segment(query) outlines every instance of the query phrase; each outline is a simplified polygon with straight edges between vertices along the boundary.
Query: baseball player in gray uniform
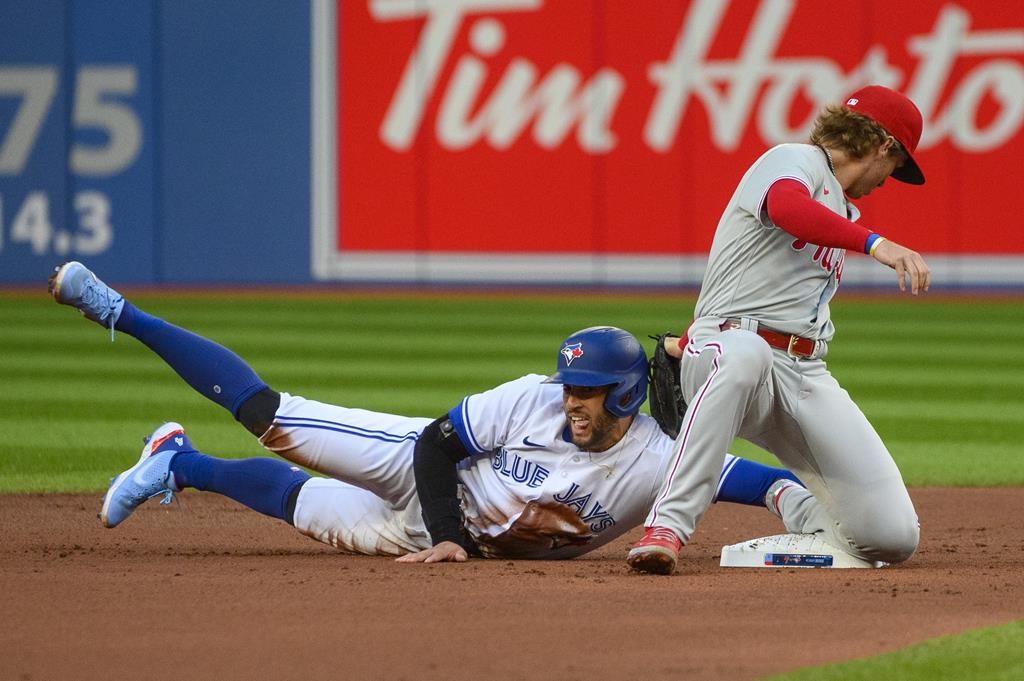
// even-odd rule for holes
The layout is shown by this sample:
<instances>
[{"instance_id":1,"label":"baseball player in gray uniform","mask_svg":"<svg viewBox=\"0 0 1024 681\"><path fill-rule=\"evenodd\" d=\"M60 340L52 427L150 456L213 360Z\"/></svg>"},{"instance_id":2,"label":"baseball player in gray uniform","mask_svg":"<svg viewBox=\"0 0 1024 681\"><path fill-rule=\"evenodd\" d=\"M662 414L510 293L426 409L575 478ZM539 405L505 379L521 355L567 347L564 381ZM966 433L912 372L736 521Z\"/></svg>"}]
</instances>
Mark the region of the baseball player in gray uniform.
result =
<instances>
[{"instance_id":1,"label":"baseball player in gray uniform","mask_svg":"<svg viewBox=\"0 0 1024 681\"><path fill-rule=\"evenodd\" d=\"M58 267L49 282L55 300L78 308L89 319L137 338L160 356L195 390L227 409L269 449L297 466L269 457L228 461L198 452L179 423L165 423L150 435L138 463L114 478L99 514L105 527L116 527L150 497L162 495L168 502L175 492L188 487L221 493L267 515L285 520L304 534L350 553L399 556L406 562L464 561L471 555L510 558L571 558L589 552L639 524L650 508L673 453L673 441L639 408L647 397L648 365L645 351L631 334L613 327L592 327L573 334L561 344L554 376L530 374L466 398L439 419L414 418L326 404L270 389L241 358L226 348L138 309L81 264L73 261ZM712 499L765 506L766 493L779 479L798 484L791 472L723 454ZM324 477L312 477L298 466L310 468Z\"/></svg>"},{"instance_id":2,"label":"baseball player in gray uniform","mask_svg":"<svg viewBox=\"0 0 1024 681\"><path fill-rule=\"evenodd\" d=\"M765 152L744 175L718 223L693 321L674 353L681 356L681 383L688 405L667 471L645 523L646 535L629 551L628 564L641 572L672 573L679 553L712 500L726 450L738 435L773 453L807 485L805 489L783 481L770 491L769 505L783 516L790 532L817 533L823 540L862 560L895 563L909 559L919 543L918 519L896 464L868 420L827 369L824 359L834 331L828 306L841 281L845 250L861 251L896 270L900 291L908 282L913 294L929 289L929 269L920 254L884 238L872 228L855 224L860 214L849 201L866 195L889 178L920 185L925 178L913 158L922 130L922 114L907 97L883 86L867 86L850 95L842 106L826 107L818 117L809 144L783 144Z\"/></svg>"}]
</instances>

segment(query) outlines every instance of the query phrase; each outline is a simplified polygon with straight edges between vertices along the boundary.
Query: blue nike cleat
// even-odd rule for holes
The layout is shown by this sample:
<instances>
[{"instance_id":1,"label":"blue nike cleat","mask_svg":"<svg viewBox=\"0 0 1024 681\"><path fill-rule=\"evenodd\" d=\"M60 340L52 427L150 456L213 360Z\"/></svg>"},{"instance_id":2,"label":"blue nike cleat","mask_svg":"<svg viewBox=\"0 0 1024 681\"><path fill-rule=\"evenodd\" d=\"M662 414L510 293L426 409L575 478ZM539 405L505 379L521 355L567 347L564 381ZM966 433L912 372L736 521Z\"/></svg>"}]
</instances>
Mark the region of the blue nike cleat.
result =
<instances>
[{"instance_id":1,"label":"blue nike cleat","mask_svg":"<svg viewBox=\"0 0 1024 681\"><path fill-rule=\"evenodd\" d=\"M160 504L168 504L179 489L175 487L169 468L172 457L180 451L195 451L181 424L169 422L160 426L147 439L139 460L134 466L117 476L112 482L105 496L100 514L101 523L108 528L114 528L132 514L134 510L150 498L162 494L166 495Z\"/></svg>"},{"instance_id":2,"label":"blue nike cleat","mask_svg":"<svg viewBox=\"0 0 1024 681\"><path fill-rule=\"evenodd\" d=\"M122 311L124 304L123 296L96 277L94 273L78 261L70 261L56 267L48 282L48 290L58 303L72 306L80 310L83 316L100 324L110 328L112 341L114 337L114 326Z\"/></svg>"}]
</instances>

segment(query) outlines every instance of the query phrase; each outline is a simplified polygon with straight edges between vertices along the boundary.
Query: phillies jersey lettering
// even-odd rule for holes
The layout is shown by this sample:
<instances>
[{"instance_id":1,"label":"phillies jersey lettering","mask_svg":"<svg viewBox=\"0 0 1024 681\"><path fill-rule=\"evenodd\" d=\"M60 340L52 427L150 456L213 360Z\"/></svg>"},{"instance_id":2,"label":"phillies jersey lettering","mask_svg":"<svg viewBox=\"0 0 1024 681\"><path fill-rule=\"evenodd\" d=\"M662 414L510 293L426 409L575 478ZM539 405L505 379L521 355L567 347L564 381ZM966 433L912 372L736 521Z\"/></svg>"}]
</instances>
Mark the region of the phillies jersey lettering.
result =
<instances>
[{"instance_id":1,"label":"phillies jersey lettering","mask_svg":"<svg viewBox=\"0 0 1024 681\"><path fill-rule=\"evenodd\" d=\"M841 281L843 263L845 262L845 250L830 247L816 246L812 256L812 261L817 262L828 272L836 271L836 275L837 281ZM792 242L792 248L797 251L801 251L813 244L809 244L803 240L797 239Z\"/></svg>"}]
</instances>

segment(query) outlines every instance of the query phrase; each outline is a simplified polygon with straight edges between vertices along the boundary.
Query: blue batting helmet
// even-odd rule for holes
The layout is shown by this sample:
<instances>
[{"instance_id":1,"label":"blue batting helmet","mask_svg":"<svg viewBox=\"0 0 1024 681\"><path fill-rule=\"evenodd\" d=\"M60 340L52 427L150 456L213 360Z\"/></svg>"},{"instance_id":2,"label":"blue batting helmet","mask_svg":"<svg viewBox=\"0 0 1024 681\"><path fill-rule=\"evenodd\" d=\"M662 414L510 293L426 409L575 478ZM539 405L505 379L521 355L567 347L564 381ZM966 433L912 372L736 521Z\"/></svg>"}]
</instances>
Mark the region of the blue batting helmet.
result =
<instances>
[{"instance_id":1,"label":"blue batting helmet","mask_svg":"<svg viewBox=\"0 0 1024 681\"><path fill-rule=\"evenodd\" d=\"M611 386L604 403L605 409L616 417L624 417L636 414L647 396L648 376L648 361L644 349L633 335L619 328L608 326L595 326L575 332L562 343L558 358L556 373L547 380L552 383L590 387Z\"/></svg>"}]
</instances>

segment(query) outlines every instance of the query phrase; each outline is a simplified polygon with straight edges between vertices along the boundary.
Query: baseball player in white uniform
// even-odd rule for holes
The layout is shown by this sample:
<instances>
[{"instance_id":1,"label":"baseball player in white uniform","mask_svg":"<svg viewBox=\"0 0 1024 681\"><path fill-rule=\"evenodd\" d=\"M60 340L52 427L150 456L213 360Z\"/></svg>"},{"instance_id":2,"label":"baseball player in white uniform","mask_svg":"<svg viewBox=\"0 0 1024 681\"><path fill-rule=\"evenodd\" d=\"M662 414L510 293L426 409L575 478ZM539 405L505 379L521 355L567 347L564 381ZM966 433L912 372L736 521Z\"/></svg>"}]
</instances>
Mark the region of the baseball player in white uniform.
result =
<instances>
[{"instance_id":1,"label":"baseball player in white uniform","mask_svg":"<svg viewBox=\"0 0 1024 681\"><path fill-rule=\"evenodd\" d=\"M717 227L693 321L674 353L681 356L681 383L688 405L666 475L645 523L646 535L629 551L628 564L640 571L671 574L679 553L711 501L725 454L735 437L742 437L773 453L806 484L806 489L782 483L771 490L769 506L783 515L790 532L817 533L829 544L863 560L896 563L910 558L919 543L918 519L897 466L873 427L827 369L824 358L834 331L828 306L840 283L846 249L860 250L896 270L901 291L907 279L914 294L929 288L929 269L920 255L855 222L860 214L849 201L865 195L889 178L920 185L925 180L912 155L921 136L922 118L916 106L902 94L880 86L868 86L852 94L843 106L826 108L818 117L810 144L783 144L766 151L743 176Z\"/></svg>"},{"instance_id":2,"label":"baseball player in white uniform","mask_svg":"<svg viewBox=\"0 0 1024 681\"><path fill-rule=\"evenodd\" d=\"M77 261L58 266L49 284L56 301L79 308L87 318L137 338L158 354L197 391L226 408L271 451L324 477L313 477L295 465L269 457L226 461L197 451L179 424L167 422L150 436L138 462L112 481L99 516L106 527L116 527L149 498L162 494L168 502L175 491L190 487L224 494L260 512L290 522L303 534L351 553L398 556L406 562L464 561L471 555L510 558L571 558L595 549L641 523L652 504L673 452L673 442L639 408L646 398L648 371L646 354L633 335L613 327L596 327L576 332L562 343L554 376L528 375L467 397L440 419L408 417L330 405L271 390L243 360L226 348L138 309ZM724 455L721 459L713 499L764 506L766 491L780 479L797 484L791 472Z\"/></svg>"}]
</instances>

